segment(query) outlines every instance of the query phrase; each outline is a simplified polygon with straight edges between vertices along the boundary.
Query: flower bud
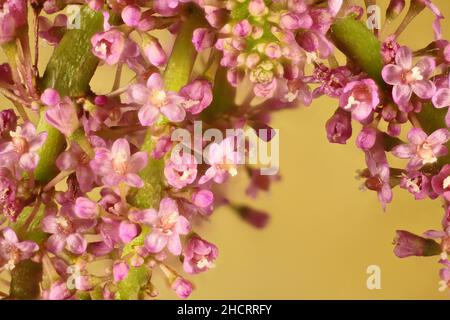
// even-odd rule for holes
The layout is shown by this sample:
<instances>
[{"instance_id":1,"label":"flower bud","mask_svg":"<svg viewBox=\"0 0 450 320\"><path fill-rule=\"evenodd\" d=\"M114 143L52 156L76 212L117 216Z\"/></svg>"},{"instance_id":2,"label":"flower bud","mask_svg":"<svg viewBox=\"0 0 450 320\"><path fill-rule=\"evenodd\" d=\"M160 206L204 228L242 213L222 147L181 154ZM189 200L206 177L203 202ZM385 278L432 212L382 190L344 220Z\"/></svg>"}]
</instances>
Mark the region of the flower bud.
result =
<instances>
[{"instance_id":1,"label":"flower bud","mask_svg":"<svg viewBox=\"0 0 450 320\"><path fill-rule=\"evenodd\" d=\"M424 238L416 235L407 231L397 230L397 235L394 241L395 245L394 252L397 257L402 258L412 256L432 256L441 254L441 249L438 243L433 240Z\"/></svg>"},{"instance_id":2,"label":"flower bud","mask_svg":"<svg viewBox=\"0 0 450 320\"><path fill-rule=\"evenodd\" d=\"M338 108L332 117L327 121L326 126L327 136L328 140L332 143L346 144L347 140L352 136L351 114L345 111L340 108Z\"/></svg>"},{"instance_id":3,"label":"flower bud","mask_svg":"<svg viewBox=\"0 0 450 320\"><path fill-rule=\"evenodd\" d=\"M129 267L128 264L122 261L114 263L113 268L113 277L115 282L118 282L122 280L127 276L129 271Z\"/></svg>"},{"instance_id":4,"label":"flower bud","mask_svg":"<svg viewBox=\"0 0 450 320\"><path fill-rule=\"evenodd\" d=\"M157 67L160 67L165 65L167 61L167 56L164 50L158 40L154 38L150 38L144 45L144 51L147 58L151 64Z\"/></svg>"},{"instance_id":5,"label":"flower bud","mask_svg":"<svg viewBox=\"0 0 450 320\"><path fill-rule=\"evenodd\" d=\"M269 221L270 217L266 212L255 209L248 206L242 206L237 208L238 212L243 219L248 223L254 227L260 229L262 229L266 227Z\"/></svg>"},{"instance_id":6,"label":"flower bud","mask_svg":"<svg viewBox=\"0 0 450 320\"><path fill-rule=\"evenodd\" d=\"M194 45L195 49L199 52L200 52L206 49L213 47L216 38L215 37L215 33L212 31L206 28L198 28L193 32L192 42Z\"/></svg>"},{"instance_id":7,"label":"flower bud","mask_svg":"<svg viewBox=\"0 0 450 320\"><path fill-rule=\"evenodd\" d=\"M386 14L386 18L389 20L393 20L397 18L401 13L405 7L405 0L391 0L387 9Z\"/></svg>"},{"instance_id":8,"label":"flower bud","mask_svg":"<svg viewBox=\"0 0 450 320\"><path fill-rule=\"evenodd\" d=\"M9 137L9 133L16 130L17 122L17 117L15 113L12 109L8 109L0 112L0 136L4 138L5 138Z\"/></svg>"},{"instance_id":9,"label":"flower bud","mask_svg":"<svg viewBox=\"0 0 450 320\"><path fill-rule=\"evenodd\" d=\"M209 190L204 189L206 190L200 190L193 193L192 198L192 202L198 207L202 208L206 208L210 206L213 202L214 198L214 194Z\"/></svg>"},{"instance_id":10,"label":"flower bud","mask_svg":"<svg viewBox=\"0 0 450 320\"><path fill-rule=\"evenodd\" d=\"M97 204L89 199L84 197L80 197L76 199L75 204L74 211L77 216L82 219L91 219L95 218L98 214L99 212L99 208Z\"/></svg>"}]
</instances>

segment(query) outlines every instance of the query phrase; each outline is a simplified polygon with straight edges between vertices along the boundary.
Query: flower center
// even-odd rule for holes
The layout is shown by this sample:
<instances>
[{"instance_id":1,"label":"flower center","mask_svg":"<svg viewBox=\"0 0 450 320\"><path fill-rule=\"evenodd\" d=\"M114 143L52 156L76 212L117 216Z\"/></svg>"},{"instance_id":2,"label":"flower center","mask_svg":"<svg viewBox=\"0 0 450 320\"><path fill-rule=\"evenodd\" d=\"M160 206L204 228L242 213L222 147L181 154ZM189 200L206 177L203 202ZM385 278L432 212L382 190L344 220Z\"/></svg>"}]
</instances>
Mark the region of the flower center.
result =
<instances>
[{"instance_id":1,"label":"flower center","mask_svg":"<svg viewBox=\"0 0 450 320\"><path fill-rule=\"evenodd\" d=\"M106 41L104 40L103 40L95 47L95 51L101 55L103 56L107 56L109 53L109 47Z\"/></svg>"},{"instance_id":2,"label":"flower center","mask_svg":"<svg viewBox=\"0 0 450 320\"><path fill-rule=\"evenodd\" d=\"M405 74L405 79L407 83L409 83L422 80L424 79L419 68L417 67L415 67Z\"/></svg>"},{"instance_id":3,"label":"flower center","mask_svg":"<svg viewBox=\"0 0 450 320\"><path fill-rule=\"evenodd\" d=\"M348 99L347 105L345 106L344 107L345 110L350 110L353 106L357 105L355 106L359 105L359 101L355 99L355 98L352 94Z\"/></svg>"},{"instance_id":4,"label":"flower center","mask_svg":"<svg viewBox=\"0 0 450 320\"><path fill-rule=\"evenodd\" d=\"M127 162L128 158L126 154L124 153L118 153L118 155L117 153L113 159L112 164L112 165L115 172L120 175L123 175L127 173Z\"/></svg>"},{"instance_id":5,"label":"flower center","mask_svg":"<svg viewBox=\"0 0 450 320\"><path fill-rule=\"evenodd\" d=\"M422 160L423 164L428 164L435 163L437 160L431 147L428 143L423 143L418 149L417 153Z\"/></svg>"},{"instance_id":6,"label":"flower center","mask_svg":"<svg viewBox=\"0 0 450 320\"><path fill-rule=\"evenodd\" d=\"M443 180L443 188L446 189L450 186L450 176L449 176Z\"/></svg>"},{"instance_id":7,"label":"flower center","mask_svg":"<svg viewBox=\"0 0 450 320\"><path fill-rule=\"evenodd\" d=\"M171 235L173 231L172 230L178 220L178 216L179 216L178 212L175 211L170 214L166 216L161 219L158 228L159 231L167 235Z\"/></svg>"},{"instance_id":8,"label":"flower center","mask_svg":"<svg viewBox=\"0 0 450 320\"><path fill-rule=\"evenodd\" d=\"M62 216L58 216L60 217L57 217L56 221L58 229L59 232L62 233L66 234L70 234L72 230L72 225L70 221L64 217Z\"/></svg>"},{"instance_id":9,"label":"flower center","mask_svg":"<svg viewBox=\"0 0 450 320\"><path fill-rule=\"evenodd\" d=\"M167 104L167 95L165 91L163 90L159 90L155 89L151 91L149 98L150 103L154 106L159 108L162 107Z\"/></svg>"},{"instance_id":10,"label":"flower center","mask_svg":"<svg viewBox=\"0 0 450 320\"><path fill-rule=\"evenodd\" d=\"M206 256L199 256L198 258L197 256L196 266L201 269L206 268L212 268L214 267L214 263L210 262Z\"/></svg>"},{"instance_id":11,"label":"flower center","mask_svg":"<svg viewBox=\"0 0 450 320\"><path fill-rule=\"evenodd\" d=\"M28 143L26 139L22 137L13 137L12 140L14 147L14 149L17 153L22 154L28 151Z\"/></svg>"}]
</instances>

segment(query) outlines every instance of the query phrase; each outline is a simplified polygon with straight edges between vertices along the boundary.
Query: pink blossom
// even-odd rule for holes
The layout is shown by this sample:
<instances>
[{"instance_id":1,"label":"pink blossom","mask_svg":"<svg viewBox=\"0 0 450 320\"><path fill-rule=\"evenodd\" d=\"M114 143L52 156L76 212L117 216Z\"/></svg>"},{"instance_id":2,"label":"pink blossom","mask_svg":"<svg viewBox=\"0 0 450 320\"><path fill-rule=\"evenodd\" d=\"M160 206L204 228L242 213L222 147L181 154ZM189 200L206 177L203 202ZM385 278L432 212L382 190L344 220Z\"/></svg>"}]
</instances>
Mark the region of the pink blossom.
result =
<instances>
[{"instance_id":1,"label":"pink blossom","mask_svg":"<svg viewBox=\"0 0 450 320\"><path fill-rule=\"evenodd\" d=\"M99 208L97 204L91 200L85 197L78 197L75 202L74 211L75 214L78 218L83 219L92 219L96 218L99 214Z\"/></svg>"},{"instance_id":2,"label":"pink blossom","mask_svg":"<svg viewBox=\"0 0 450 320\"><path fill-rule=\"evenodd\" d=\"M373 111L378 105L380 102L378 91L378 87L374 81L370 79L366 79L362 80L356 81L351 82L346 85L340 98L340 107L352 113L353 118L361 122L366 121L371 115Z\"/></svg>"},{"instance_id":3,"label":"pink blossom","mask_svg":"<svg viewBox=\"0 0 450 320\"><path fill-rule=\"evenodd\" d=\"M185 117L185 111L181 104L184 99L176 94L176 93L164 90L164 85L161 77L158 73L154 73L148 78L146 86L139 84L132 85L129 89L128 93L132 101L142 106L139 111L138 115L140 122L143 126L152 126L161 114L167 117L171 122L181 122Z\"/></svg>"},{"instance_id":4,"label":"pink blossom","mask_svg":"<svg viewBox=\"0 0 450 320\"><path fill-rule=\"evenodd\" d=\"M416 200L420 200L425 198L429 196L431 186L430 179L426 175L419 171L413 171L407 173L403 175L400 183L400 187L407 190L412 194L413 194Z\"/></svg>"},{"instance_id":5,"label":"pink blossom","mask_svg":"<svg viewBox=\"0 0 450 320\"><path fill-rule=\"evenodd\" d=\"M131 156L130 150L130 146L127 140L123 138L120 138L115 141L110 149L101 147L95 149L95 156L90 163L91 169L97 174L101 176L104 184L108 186L116 186L123 182L133 187L143 187L143 180L138 176L138 172L146 166L148 157L146 152L137 152Z\"/></svg>"},{"instance_id":6,"label":"pink blossom","mask_svg":"<svg viewBox=\"0 0 450 320\"><path fill-rule=\"evenodd\" d=\"M125 23L127 25L131 27L136 27L138 26L142 16L141 11L139 7L135 5L128 5L122 10L121 15L122 19Z\"/></svg>"},{"instance_id":7,"label":"pink blossom","mask_svg":"<svg viewBox=\"0 0 450 320\"><path fill-rule=\"evenodd\" d=\"M67 285L65 281L60 280L52 284L51 288L44 294L44 298L48 299L49 300L63 300L70 299L71 294L67 287Z\"/></svg>"},{"instance_id":8,"label":"pink blossom","mask_svg":"<svg viewBox=\"0 0 450 320\"><path fill-rule=\"evenodd\" d=\"M184 271L190 274L194 274L206 271L214 266L214 262L218 255L218 251L217 247L213 244L203 239L198 236L194 235L189 240L183 252L183 267Z\"/></svg>"},{"instance_id":9,"label":"pink blossom","mask_svg":"<svg viewBox=\"0 0 450 320\"><path fill-rule=\"evenodd\" d=\"M53 89L46 89L40 98L42 102L49 106L45 114L46 120L53 126L63 133L66 137L70 137L75 131L79 127L79 123L78 116L76 111L76 107L69 97L65 97L61 99L57 91Z\"/></svg>"},{"instance_id":10,"label":"pink blossom","mask_svg":"<svg viewBox=\"0 0 450 320\"><path fill-rule=\"evenodd\" d=\"M206 208L210 207L213 203L214 199L214 195L212 191L204 189L194 192L192 195L192 203L198 207L201 208Z\"/></svg>"},{"instance_id":11,"label":"pink blossom","mask_svg":"<svg viewBox=\"0 0 450 320\"><path fill-rule=\"evenodd\" d=\"M431 183L433 189L438 195L442 195L447 201L450 201L450 165L446 164L442 168L440 172L432 178Z\"/></svg>"},{"instance_id":12,"label":"pink blossom","mask_svg":"<svg viewBox=\"0 0 450 320\"><path fill-rule=\"evenodd\" d=\"M0 145L0 164L9 168L22 169L26 171L32 171L37 165L39 160L39 156L36 151L43 145L47 137L47 133L45 132L37 133L35 127L30 122L26 122L22 126L18 126L15 131L10 131L11 140Z\"/></svg>"},{"instance_id":13,"label":"pink blossom","mask_svg":"<svg viewBox=\"0 0 450 320\"><path fill-rule=\"evenodd\" d=\"M157 253L162 251L166 246L171 253L175 255L180 255L182 249L180 239L180 235L184 235L188 233L190 229L190 225L187 219L183 216L179 214L178 207L176 201L170 198L166 197L161 200L160 204L159 211L152 209L130 213L130 218L134 221L152 226L152 232L145 238L145 246L148 251L152 253Z\"/></svg>"},{"instance_id":14,"label":"pink blossom","mask_svg":"<svg viewBox=\"0 0 450 320\"><path fill-rule=\"evenodd\" d=\"M46 243L47 250L55 254L58 254L64 250L64 248L73 253L79 255L84 253L87 248L87 242L82 233L94 227L96 223L96 220L90 219L79 219L62 212L58 215L50 214L44 217L42 223L42 230L47 233L51 234Z\"/></svg>"},{"instance_id":15,"label":"pink blossom","mask_svg":"<svg viewBox=\"0 0 450 320\"><path fill-rule=\"evenodd\" d=\"M399 230L396 237L395 241L395 245L394 252L397 257L402 258L412 256L429 256L436 255L440 254L440 248L438 244L432 240L426 239L422 237L416 235L407 231Z\"/></svg>"},{"instance_id":16,"label":"pink blossom","mask_svg":"<svg viewBox=\"0 0 450 320\"><path fill-rule=\"evenodd\" d=\"M213 47L215 42L216 38L215 32L212 31L206 28L197 28L195 31L194 29L192 41L196 50L200 52L206 49Z\"/></svg>"},{"instance_id":17,"label":"pink blossom","mask_svg":"<svg viewBox=\"0 0 450 320\"><path fill-rule=\"evenodd\" d=\"M165 65L167 61L167 56L164 50L158 40L154 38L151 39L145 43L144 47L144 51L147 58L151 64L157 67L160 67Z\"/></svg>"},{"instance_id":18,"label":"pink blossom","mask_svg":"<svg viewBox=\"0 0 450 320\"><path fill-rule=\"evenodd\" d=\"M10 135L10 131L15 131L17 126L17 116L13 110L11 109L8 109L0 111L0 137L3 138L8 138Z\"/></svg>"},{"instance_id":19,"label":"pink blossom","mask_svg":"<svg viewBox=\"0 0 450 320\"><path fill-rule=\"evenodd\" d=\"M67 16L63 14L58 14L54 19L53 23L47 18L40 15L38 19L39 27L39 36L45 40L51 45L56 45L59 43L67 29Z\"/></svg>"},{"instance_id":20,"label":"pink blossom","mask_svg":"<svg viewBox=\"0 0 450 320\"><path fill-rule=\"evenodd\" d=\"M401 47L397 52L395 58L395 64L390 64L384 67L382 71L382 76L386 83L393 85L393 90L392 95L395 102L401 106L407 105L410 100L413 92L421 99L429 99L434 95L436 88L433 82L428 79L436 67L434 58L426 57L422 59L413 67L412 60L412 51L407 47Z\"/></svg>"},{"instance_id":21,"label":"pink blossom","mask_svg":"<svg viewBox=\"0 0 450 320\"><path fill-rule=\"evenodd\" d=\"M434 163L437 161L437 157L447 154L448 150L444 145L450 138L450 132L446 129L438 129L428 136L422 129L416 128L412 128L408 134L409 143L396 146L392 151L393 154L398 157L404 159L410 159L408 166L409 170L419 169L424 165Z\"/></svg>"},{"instance_id":22,"label":"pink blossom","mask_svg":"<svg viewBox=\"0 0 450 320\"><path fill-rule=\"evenodd\" d=\"M228 137L219 143L213 143L209 145L208 153L207 162L210 166L205 173L199 180L199 184L203 184L211 180L217 183L223 183L229 176L233 176L237 175L237 164L242 160L239 152L235 151L235 137Z\"/></svg>"},{"instance_id":23,"label":"pink blossom","mask_svg":"<svg viewBox=\"0 0 450 320\"><path fill-rule=\"evenodd\" d=\"M11 41L19 34L21 28L26 25L27 21L27 0L3 0L0 9L0 45Z\"/></svg>"},{"instance_id":24,"label":"pink blossom","mask_svg":"<svg viewBox=\"0 0 450 320\"><path fill-rule=\"evenodd\" d=\"M450 77L445 77L444 79L440 78L439 80L438 78L439 84L437 81L438 87L438 88L434 96L432 97L432 101L434 106L439 109L444 108L448 108L447 111L445 118L445 122L448 128L450 125Z\"/></svg>"},{"instance_id":25,"label":"pink blossom","mask_svg":"<svg viewBox=\"0 0 450 320\"><path fill-rule=\"evenodd\" d=\"M89 164L89 158L87 154L81 149L77 143L73 142L70 149L60 154L56 160L56 164L59 170L64 171L71 171L75 170L77 180L80 186L81 191L86 192L90 191L92 189L95 179L95 175L91 168Z\"/></svg>"},{"instance_id":26,"label":"pink blossom","mask_svg":"<svg viewBox=\"0 0 450 320\"><path fill-rule=\"evenodd\" d=\"M177 189L181 189L194 182L197 176L197 165L194 156L184 152L182 156L172 156L166 163L164 170L164 174L167 180L170 185Z\"/></svg>"},{"instance_id":27,"label":"pink blossom","mask_svg":"<svg viewBox=\"0 0 450 320\"><path fill-rule=\"evenodd\" d=\"M114 29L112 29L107 31L100 33L95 34L91 39L92 49L93 54L99 58L104 61L109 65L114 65L120 61L125 50L127 41L123 33Z\"/></svg>"},{"instance_id":28,"label":"pink blossom","mask_svg":"<svg viewBox=\"0 0 450 320\"><path fill-rule=\"evenodd\" d=\"M194 115L198 114L201 112L211 104L213 98L212 91L212 86L210 82L206 80L197 79L180 89L180 94L185 100L183 103L184 108L190 113Z\"/></svg>"},{"instance_id":29,"label":"pink blossom","mask_svg":"<svg viewBox=\"0 0 450 320\"><path fill-rule=\"evenodd\" d=\"M7 228L2 230L2 238L0 238L0 262L2 259L5 263L6 268L10 270L14 269L15 265L21 261L28 259L33 256L34 253L39 250L39 246L35 242L31 241L24 241L20 242L15 232L11 228Z\"/></svg>"},{"instance_id":30,"label":"pink blossom","mask_svg":"<svg viewBox=\"0 0 450 320\"><path fill-rule=\"evenodd\" d=\"M338 108L331 118L327 121L326 125L327 137L329 142L333 143L346 144L347 140L351 137L352 133L351 117L351 113L345 111L340 108Z\"/></svg>"},{"instance_id":31,"label":"pink blossom","mask_svg":"<svg viewBox=\"0 0 450 320\"><path fill-rule=\"evenodd\" d=\"M181 277L178 277L172 282L171 287L180 298L185 299L189 297L193 290L193 284L187 280Z\"/></svg>"},{"instance_id":32,"label":"pink blossom","mask_svg":"<svg viewBox=\"0 0 450 320\"><path fill-rule=\"evenodd\" d=\"M127 276L129 271L129 267L128 264L122 261L120 261L113 264L113 277L115 282L117 282L121 281Z\"/></svg>"},{"instance_id":33,"label":"pink blossom","mask_svg":"<svg viewBox=\"0 0 450 320\"><path fill-rule=\"evenodd\" d=\"M369 171L365 185L369 190L377 191L378 198L384 211L386 209L386 205L392 201L393 196L392 189L390 183L390 170L389 166L387 162L386 155L384 151L378 140L370 150L366 151L366 163Z\"/></svg>"}]
</instances>

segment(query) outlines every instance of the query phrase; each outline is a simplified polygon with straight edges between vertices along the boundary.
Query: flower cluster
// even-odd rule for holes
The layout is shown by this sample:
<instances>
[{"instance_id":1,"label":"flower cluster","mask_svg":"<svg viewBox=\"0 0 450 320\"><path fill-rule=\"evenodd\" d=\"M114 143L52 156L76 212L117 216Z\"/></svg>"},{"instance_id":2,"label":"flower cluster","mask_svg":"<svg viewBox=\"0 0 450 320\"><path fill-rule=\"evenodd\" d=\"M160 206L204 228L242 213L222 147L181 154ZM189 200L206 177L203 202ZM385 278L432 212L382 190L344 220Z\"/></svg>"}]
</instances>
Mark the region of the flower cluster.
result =
<instances>
[{"instance_id":1,"label":"flower cluster","mask_svg":"<svg viewBox=\"0 0 450 320\"><path fill-rule=\"evenodd\" d=\"M252 128L262 140L271 141L275 135L269 123L273 112L311 103L313 99L326 95L336 100L336 108L325 126L327 139L332 143L346 144L356 130L353 125L359 123L355 145L365 153L366 169L361 172L365 188L376 192L384 210L393 198L393 187L407 189L416 199L439 198L446 204L442 230L426 232L422 237L403 230L397 232L395 253L398 257L440 255L442 290L450 286L450 161L448 155L450 112L440 110L450 107L450 43L441 37L440 21L444 18L431 0L412 0L406 18L395 33L384 38L380 30L369 31L360 20L364 9L341 0L316 1L310 0L169 0L141 1L91 0L76 5L80 13L78 26L69 20L63 10L74 1L32 0L32 6L36 13L35 26L27 29L27 0L4 0L0 7L0 42L10 60L0 66L0 92L17 108L0 111L0 207L1 211L0 268L14 279L27 272L27 262L43 265L43 276L36 285L41 291L36 299L150 299L159 295L152 278L154 269L160 269L170 288L181 298L187 298L195 287L172 263L177 256L185 274L193 275L213 268L219 255L217 247L193 230L219 206L228 206L244 221L257 228L266 227L269 215L248 205L232 202L222 185L242 171L250 180L246 193L253 198L261 191L269 191L271 183L280 177L262 175L257 165L243 164L249 153L249 141L244 141L243 155L239 149L239 136L230 136L220 141L181 141L172 138L179 128L194 134L194 122L201 120L209 127L224 132L230 128ZM399 35L419 12L427 8L436 16L433 26L435 39L426 48L414 50L397 42ZM94 92L87 88L98 64L117 70L110 92ZM37 67L39 47L35 41L34 60L28 30L56 48L42 77ZM405 1L391 0L386 15L387 23L396 18L404 8ZM172 49L153 31L167 29L175 39ZM408 160L402 168L391 167L389 155ZM122 83L121 72L125 67L133 73L133 81ZM335 55L337 48L347 55L348 63L340 65ZM367 47L352 48L352 36L358 41L369 41ZM102 266L102 273L91 271L94 263ZM205 163L198 156L206 146ZM340 32L343 24L355 33ZM245 97L242 102L235 102L238 93ZM11 286L20 285L21 281L11 281Z\"/></svg>"}]
</instances>

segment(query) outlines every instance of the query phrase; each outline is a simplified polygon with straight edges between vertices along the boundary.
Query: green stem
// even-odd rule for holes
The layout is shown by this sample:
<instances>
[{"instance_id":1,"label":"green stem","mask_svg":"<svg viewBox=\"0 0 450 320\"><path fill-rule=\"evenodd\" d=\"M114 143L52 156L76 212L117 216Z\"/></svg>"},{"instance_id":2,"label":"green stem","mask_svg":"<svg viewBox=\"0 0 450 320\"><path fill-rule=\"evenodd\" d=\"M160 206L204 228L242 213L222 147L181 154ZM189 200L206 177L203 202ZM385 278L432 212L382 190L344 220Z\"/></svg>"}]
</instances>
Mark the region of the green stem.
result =
<instances>
[{"instance_id":1,"label":"green stem","mask_svg":"<svg viewBox=\"0 0 450 320\"><path fill-rule=\"evenodd\" d=\"M164 73L165 89L169 91L178 91L189 82L191 73L197 56L197 53L192 43L192 35L194 30L205 23L202 15L196 7L188 7L189 12L186 20L180 28L180 32L177 36L171 55ZM149 153L149 160L147 166L141 171L140 175L144 182L144 187L137 189L132 189L129 194L127 199L130 204L139 208L157 208L159 204L164 186L164 177L163 173L164 167L164 159L157 160L152 158L150 154L154 146L151 129L147 131L144 143L140 149ZM165 121L158 124L164 125Z\"/></svg>"},{"instance_id":2,"label":"green stem","mask_svg":"<svg viewBox=\"0 0 450 320\"><path fill-rule=\"evenodd\" d=\"M386 85L382 78L381 73L383 66L381 54L381 44L375 35L367 28L363 22L358 21L351 17L347 17L342 19L337 19L330 29L330 35L336 47L346 55L350 59L358 64L362 69L365 72L382 87Z\"/></svg>"},{"instance_id":3,"label":"green stem","mask_svg":"<svg viewBox=\"0 0 450 320\"><path fill-rule=\"evenodd\" d=\"M103 17L101 13L93 11L86 6L81 9L81 24L80 29L69 30L64 36L60 43L56 48L48 64L43 77L39 84L41 90L48 88L54 88L63 96L67 96L76 97L85 95L89 89L89 83L98 65L98 60L91 52L91 48L90 39L93 34L102 30ZM65 148L66 141L64 136L55 128L50 125L45 119L43 109L37 128L39 132L45 131L48 133L47 140L39 152L40 160L35 172L35 177L38 182L45 183L51 180L57 173L57 169L55 165L56 158Z\"/></svg>"},{"instance_id":4,"label":"green stem","mask_svg":"<svg viewBox=\"0 0 450 320\"><path fill-rule=\"evenodd\" d=\"M193 31L205 24L205 22L202 14L196 7L189 7L189 12L186 20L180 28L180 30L173 47L172 52L164 73L164 81L166 90L171 91L178 91L189 82L190 76L198 53L192 43L192 39Z\"/></svg>"}]
</instances>

